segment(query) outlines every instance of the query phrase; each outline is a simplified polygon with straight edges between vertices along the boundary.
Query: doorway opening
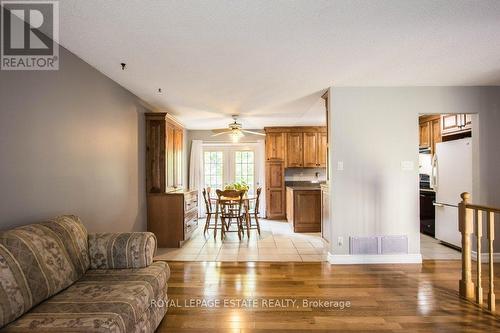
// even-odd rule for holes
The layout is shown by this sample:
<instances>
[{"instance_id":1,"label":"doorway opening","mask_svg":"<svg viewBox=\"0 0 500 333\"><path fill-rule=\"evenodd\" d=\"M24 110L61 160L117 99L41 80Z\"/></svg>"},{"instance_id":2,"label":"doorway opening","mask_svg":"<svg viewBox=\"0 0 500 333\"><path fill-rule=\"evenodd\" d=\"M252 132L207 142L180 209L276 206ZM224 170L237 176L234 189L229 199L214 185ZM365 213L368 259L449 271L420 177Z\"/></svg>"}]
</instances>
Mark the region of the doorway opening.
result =
<instances>
[{"instance_id":1,"label":"doorway opening","mask_svg":"<svg viewBox=\"0 0 500 333\"><path fill-rule=\"evenodd\" d=\"M457 204L460 200L460 193L465 192L473 193L473 132L473 126L475 122L475 115L469 114L427 114L419 116L419 187L421 250L423 259L445 259L452 260L461 258L461 237L458 228L458 209Z\"/></svg>"}]
</instances>

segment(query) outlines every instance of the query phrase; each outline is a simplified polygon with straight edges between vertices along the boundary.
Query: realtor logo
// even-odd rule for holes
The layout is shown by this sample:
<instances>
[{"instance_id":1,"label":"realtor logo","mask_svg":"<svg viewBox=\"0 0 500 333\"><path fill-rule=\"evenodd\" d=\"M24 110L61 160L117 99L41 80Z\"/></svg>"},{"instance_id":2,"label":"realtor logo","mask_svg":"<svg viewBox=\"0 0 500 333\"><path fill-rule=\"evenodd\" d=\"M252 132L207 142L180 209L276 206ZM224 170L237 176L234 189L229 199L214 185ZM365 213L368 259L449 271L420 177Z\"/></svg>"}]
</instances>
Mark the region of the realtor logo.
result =
<instances>
[{"instance_id":1,"label":"realtor logo","mask_svg":"<svg viewBox=\"0 0 500 333\"><path fill-rule=\"evenodd\" d=\"M1 66L1 70L59 70L59 12L58 1L18 1L10 0L8 1L0 1L1 11L1 52L0 56Z\"/></svg>"}]
</instances>

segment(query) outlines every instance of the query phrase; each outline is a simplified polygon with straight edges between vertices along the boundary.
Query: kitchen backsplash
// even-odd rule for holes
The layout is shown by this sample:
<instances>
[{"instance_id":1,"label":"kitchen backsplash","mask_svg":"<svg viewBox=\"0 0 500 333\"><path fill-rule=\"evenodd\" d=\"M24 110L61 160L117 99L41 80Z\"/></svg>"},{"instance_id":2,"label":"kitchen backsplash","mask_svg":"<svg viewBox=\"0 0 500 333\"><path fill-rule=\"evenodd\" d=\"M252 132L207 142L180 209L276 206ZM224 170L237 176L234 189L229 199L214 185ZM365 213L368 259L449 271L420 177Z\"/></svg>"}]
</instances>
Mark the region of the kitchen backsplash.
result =
<instances>
[{"instance_id":1,"label":"kitchen backsplash","mask_svg":"<svg viewBox=\"0 0 500 333\"><path fill-rule=\"evenodd\" d=\"M286 168L285 171L285 182L308 181L312 181L316 180L316 173L318 173L318 182L322 182L326 181L326 168Z\"/></svg>"}]
</instances>

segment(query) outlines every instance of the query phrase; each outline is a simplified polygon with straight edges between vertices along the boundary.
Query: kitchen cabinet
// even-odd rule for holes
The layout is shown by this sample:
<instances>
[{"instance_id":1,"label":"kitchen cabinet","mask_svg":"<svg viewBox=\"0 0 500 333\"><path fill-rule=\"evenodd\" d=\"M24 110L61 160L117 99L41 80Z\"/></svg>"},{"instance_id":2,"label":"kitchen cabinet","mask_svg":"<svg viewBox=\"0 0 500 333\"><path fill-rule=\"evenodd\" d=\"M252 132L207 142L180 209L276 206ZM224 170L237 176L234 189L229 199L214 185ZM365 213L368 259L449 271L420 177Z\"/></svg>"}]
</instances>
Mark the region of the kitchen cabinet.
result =
<instances>
[{"instance_id":1,"label":"kitchen cabinet","mask_svg":"<svg viewBox=\"0 0 500 333\"><path fill-rule=\"evenodd\" d=\"M419 148L430 148L431 142L431 138L430 134L431 130L430 123L427 121L424 122L419 124Z\"/></svg>"},{"instance_id":2,"label":"kitchen cabinet","mask_svg":"<svg viewBox=\"0 0 500 333\"><path fill-rule=\"evenodd\" d=\"M441 116L441 132L443 136L458 134L471 131L472 129L472 116L469 114L449 114Z\"/></svg>"},{"instance_id":3,"label":"kitchen cabinet","mask_svg":"<svg viewBox=\"0 0 500 333\"><path fill-rule=\"evenodd\" d=\"M286 167L303 167L303 133L299 132L293 132L291 133L287 133L287 140L286 147L287 145L286 156Z\"/></svg>"},{"instance_id":4,"label":"kitchen cabinet","mask_svg":"<svg viewBox=\"0 0 500 333\"><path fill-rule=\"evenodd\" d=\"M267 185L265 190L267 205L267 218L272 219L285 219L287 210L284 172L285 168L292 167L296 168L309 167L326 167L328 150L327 131L327 127L316 127L269 127L265 128L266 136L265 142L266 152L266 173Z\"/></svg>"},{"instance_id":5,"label":"kitchen cabinet","mask_svg":"<svg viewBox=\"0 0 500 333\"><path fill-rule=\"evenodd\" d=\"M316 133L305 132L303 135L303 167L326 167L327 153L327 133Z\"/></svg>"},{"instance_id":6,"label":"kitchen cabinet","mask_svg":"<svg viewBox=\"0 0 500 333\"><path fill-rule=\"evenodd\" d=\"M432 155L435 150L435 144L441 141L441 117L438 115L427 115L419 117L419 148L424 149L430 149Z\"/></svg>"},{"instance_id":7,"label":"kitchen cabinet","mask_svg":"<svg viewBox=\"0 0 500 333\"><path fill-rule=\"evenodd\" d=\"M291 187L287 187L287 221L293 225L293 230L298 233L303 232L321 232L321 191L319 188Z\"/></svg>"},{"instance_id":8,"label":"kitchen cabinet","mask_svg":"<svg viewBox=\"0 0 500 333\"><path fill-rule=\"evenodd\" d=\"M284 180L284 161L268 161L266 164L266 204L267 218L272 219L281 219L285 218L286 212Z\"/></svg>"},{"instance_id":9,"label":"kitchen cabinet","mask_svg":"<svg viewBox=\"0 0 500 333\"><path fill-rule=\"evenodd\" d=\"M266 160L274 160L285 161L285 133L277 132L266 133Z\"/></svg>"}]
</instances>

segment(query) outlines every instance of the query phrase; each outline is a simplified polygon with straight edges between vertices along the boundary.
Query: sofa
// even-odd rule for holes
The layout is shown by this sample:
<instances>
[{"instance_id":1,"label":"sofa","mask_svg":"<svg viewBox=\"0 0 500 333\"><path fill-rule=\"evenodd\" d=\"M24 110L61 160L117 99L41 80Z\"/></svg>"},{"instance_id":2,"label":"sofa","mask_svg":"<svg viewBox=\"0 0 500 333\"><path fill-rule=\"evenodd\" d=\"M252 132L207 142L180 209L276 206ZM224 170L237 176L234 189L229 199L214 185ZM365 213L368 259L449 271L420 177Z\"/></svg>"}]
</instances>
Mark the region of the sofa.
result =
<instances>
[{"instance_id":1,"label":"sofa","mask_svg":"<svg viewBox=\"0 0 500 333\"><path fill-rule=\"evenodd\" d=\"M0 232L0 332L154 332L167 311L167 282L171 273L166 262L153 262L157 244L154 234L148 232L100 233L89 234L77 216L66 215L41 223L22 226L17 228Z\"/></svg>"}]
</instances>

